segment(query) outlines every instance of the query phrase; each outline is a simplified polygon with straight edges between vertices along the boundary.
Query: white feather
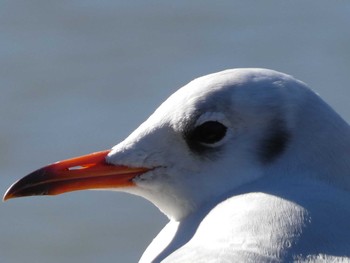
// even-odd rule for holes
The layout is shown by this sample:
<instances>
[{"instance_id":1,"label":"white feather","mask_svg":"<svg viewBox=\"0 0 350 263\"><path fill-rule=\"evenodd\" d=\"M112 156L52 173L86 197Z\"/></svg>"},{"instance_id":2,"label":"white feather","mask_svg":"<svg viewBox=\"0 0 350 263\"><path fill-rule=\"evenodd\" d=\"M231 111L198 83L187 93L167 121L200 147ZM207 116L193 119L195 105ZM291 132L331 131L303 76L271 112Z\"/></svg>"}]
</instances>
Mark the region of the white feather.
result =
<instances>
[{"instance_id":1,"label":"white feather","mask_svg":"<svg viewBox=\"0 0 350 263\"><path fill-rule=\"evenodd\" d=\"M149 167L155 169L133 180L138 186L124 190L144 197L153 203L170 218L170 222L153 241L139 262L239 262L280 262L284 261L311 262L326 260L350 262L350 126L316 94L303 83L286 74L264 69L232 69L198 78L171 95L150 117L124 141L114 147L108 158L108 162L136 167ZM227 133L223 140L209 146L214 151L202 154L192 150L186 141L185 131L211 120L220 122L227 127ZM288 136L285 150L262 162L266 149L262 146L268 135L283 128Z\"/></svg>"}]
</instances>

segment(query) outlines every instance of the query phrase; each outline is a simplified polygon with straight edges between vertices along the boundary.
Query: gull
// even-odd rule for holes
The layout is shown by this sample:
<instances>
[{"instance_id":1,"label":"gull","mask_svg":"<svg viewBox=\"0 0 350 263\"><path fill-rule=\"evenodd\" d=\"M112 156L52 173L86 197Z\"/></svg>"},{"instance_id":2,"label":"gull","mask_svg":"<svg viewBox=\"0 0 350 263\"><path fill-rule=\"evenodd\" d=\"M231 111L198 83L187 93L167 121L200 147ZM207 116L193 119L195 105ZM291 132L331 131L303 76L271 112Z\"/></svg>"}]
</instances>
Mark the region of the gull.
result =
<instances>
[{"instance_id":1,"label":"gull","mask_svg":"<svg viewBox=\"0 0 350 263\"><path fill-rule=\"evenodd\" d=\"M266 69L243 68L226 70L195 79L173 94L142 124L123 141L110 149L54 163L35 171L13 184L4 195L4 200L16 197L38 195L54 195L76 190L97 189L123 191L146 198L155 205L169 218L169 222L153 240L141 257L141 262L350 262L350 126L338 114L304 83L286 74Z\"/></svg>"}]
</instances>

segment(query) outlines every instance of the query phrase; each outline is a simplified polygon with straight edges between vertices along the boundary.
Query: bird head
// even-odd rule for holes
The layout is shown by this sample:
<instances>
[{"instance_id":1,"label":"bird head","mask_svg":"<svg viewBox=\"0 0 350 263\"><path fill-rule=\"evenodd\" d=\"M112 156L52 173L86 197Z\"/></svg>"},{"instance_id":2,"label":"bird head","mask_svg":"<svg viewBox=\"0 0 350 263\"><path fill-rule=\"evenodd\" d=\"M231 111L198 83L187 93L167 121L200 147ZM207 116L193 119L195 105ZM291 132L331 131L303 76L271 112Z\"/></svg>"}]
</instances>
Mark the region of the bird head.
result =
<instances>
[{"instance_id":1,"label":"bird head","mask_svg":"<svg viewBox=\"0 0 350 263\"><path fill-rule=\"evenodd\" d=\"M211 74L194 80L180 89L172 95L142 124L124 140L111 149L55 163L42 168L21 179L11 186L4 196L5 200L16 197L35 195L53 195L71 191L90 189L119 190L139 195L149 200L169 217L179 221L203 205L226 195L233 190L271 174L275 168L292 166L293 161L304 157L288 157L298 143L302 145L304 141L297 139L312 133L307 127L301 128L302 115L308 116L308 103L312 101L324 108L323 102L303 83L286 74L264 69L234 69ZM318 125L304 123L309 126Z\"/></svg>"}]
</instances>

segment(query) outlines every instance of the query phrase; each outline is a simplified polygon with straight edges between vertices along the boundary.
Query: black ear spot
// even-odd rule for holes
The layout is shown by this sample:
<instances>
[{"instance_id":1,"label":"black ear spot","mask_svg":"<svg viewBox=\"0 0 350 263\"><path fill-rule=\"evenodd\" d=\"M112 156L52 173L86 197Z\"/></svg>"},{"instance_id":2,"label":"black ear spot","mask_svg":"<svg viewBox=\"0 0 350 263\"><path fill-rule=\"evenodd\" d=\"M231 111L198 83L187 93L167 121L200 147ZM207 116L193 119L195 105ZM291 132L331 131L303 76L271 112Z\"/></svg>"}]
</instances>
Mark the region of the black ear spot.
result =
<instances>
[{"instance_id":1,"label":"black ear spot","mask_svg":"<svg viewBox=\"0 0 350 263\"><path fill-rule=\"evenodd\" d=\"M185 138L187 143L191 149L195 151L200 152L206 149L213 148L209 146L218 142L222 140L225 136L227 131L227 127L221 123L217 121L207 121L202 124L197 126L191 131L185 133Z\"/></svg>"},{"instance_id":2,"label":"black ear spot","mask_svg":"<svg viewBox=\"0 0 350 263\"><path fill-rule=\"evenodd\" d=\"M266 163L265 164L273 162L277 158L285 151L291 138L290 134L282 121L278 120L277 122L276 120L271 123L270 129L267 134L262 140L260 144L259 151L259 157L262 163Z\"/></svg>"}]
</instances>

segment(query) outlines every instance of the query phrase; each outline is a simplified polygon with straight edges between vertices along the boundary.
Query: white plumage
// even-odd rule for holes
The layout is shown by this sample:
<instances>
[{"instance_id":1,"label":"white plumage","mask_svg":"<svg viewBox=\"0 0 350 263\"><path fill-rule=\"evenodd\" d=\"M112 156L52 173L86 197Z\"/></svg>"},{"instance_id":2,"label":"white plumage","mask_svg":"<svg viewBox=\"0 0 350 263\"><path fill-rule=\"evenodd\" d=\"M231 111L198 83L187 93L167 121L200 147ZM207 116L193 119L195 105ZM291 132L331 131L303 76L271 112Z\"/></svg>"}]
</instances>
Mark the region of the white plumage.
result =
<instances>
[{"instance_id":1,"label":"white plumage","mask_svg":"<svg viewBox=\"0 0 350 263\"><path fill-rule=\"evenodd\" d=\"M127 138L111 150L106 157L106 162L112 165L146 169L132 177L132 183L125 185L112 185L92 188L111 188L139 195L149 200L168 216L170 221L145 251L140 262L308 262L330 261L350 262L350 126L318 96L303 83L288 75L265 69L232 69L199 78L189 83L171 96L137 129ZM28 192L29 186L13 186L7 193L6 199L11 197L43 193L43 186L38 190Z\"/></svg>"}]
</instances>

